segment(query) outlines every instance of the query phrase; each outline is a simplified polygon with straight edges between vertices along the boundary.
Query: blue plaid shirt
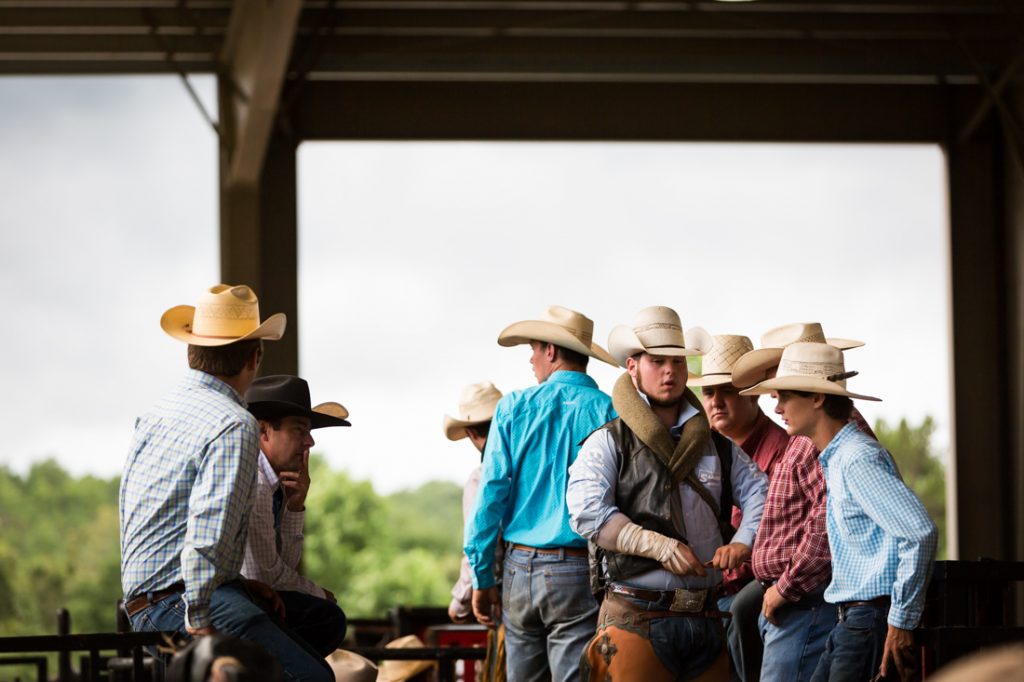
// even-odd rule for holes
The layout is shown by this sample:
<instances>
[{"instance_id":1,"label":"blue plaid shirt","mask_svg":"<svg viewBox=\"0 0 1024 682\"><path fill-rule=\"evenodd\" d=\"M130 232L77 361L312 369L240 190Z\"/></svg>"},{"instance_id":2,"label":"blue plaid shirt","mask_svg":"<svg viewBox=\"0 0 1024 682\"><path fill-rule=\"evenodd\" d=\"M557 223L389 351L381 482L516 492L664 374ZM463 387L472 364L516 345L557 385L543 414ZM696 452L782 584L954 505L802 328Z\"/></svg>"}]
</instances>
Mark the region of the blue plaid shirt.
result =
<instances>
[{"instance_id":1,"label":"blue plaid shirt","mask_svg":"<svg viewBox=\"0 0 1024 682\"><path fill-rule=\"evenodd\" d=\"M120 488L122 586L126 600L184 581L187 625L196 628L210 626L209 603L215 587L238 577L244 554L247 524L256 484L258 448L258 425L246 409L242 396L226 383L204 372L190 370L182 384L137 421Z\"/></svg>"},{"instance_id":2,"label":"blue plaid shirt","mask_svg":"<svg viewBox=\"0 0 1024 682\"><path fill-rule=\"evenodd\" d=\"M844 426L819 456L827 486L827 528L833 564L832 581L825 593L826 601L833 603L868 600L881 596L890 596L892 601L888 617L888 624L903 629L915 629L921 617L926 589L930 578L937 547L937 529L920 501L904 483L889 453L875 440L850 423Z\"/></svg>"}]
</instances>

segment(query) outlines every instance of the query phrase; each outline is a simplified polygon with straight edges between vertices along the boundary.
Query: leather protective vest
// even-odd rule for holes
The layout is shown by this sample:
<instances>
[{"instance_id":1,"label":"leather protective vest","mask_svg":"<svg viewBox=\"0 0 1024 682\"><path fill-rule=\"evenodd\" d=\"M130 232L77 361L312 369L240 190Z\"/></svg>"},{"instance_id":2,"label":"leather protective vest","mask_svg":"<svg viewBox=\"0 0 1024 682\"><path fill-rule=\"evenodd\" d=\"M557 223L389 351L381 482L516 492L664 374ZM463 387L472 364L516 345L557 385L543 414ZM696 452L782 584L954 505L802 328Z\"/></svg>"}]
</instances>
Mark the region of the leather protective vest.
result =
<instances>
[{"instance_id":1,"label":"leather protective vest","mask_svg":"<svg viewBox=\"0 0 1024 682\"><path fill-rule=\"evenodd\" d=\"M602 427L608 430L620 456L615 505L634 522L644 528L678 540L686 544L687 540L683 534L682 509L677 485L673 483L670 471L650 448L644 444L619 417ZM603 555L607 562L607 572L609 580L616 581L660 568L660 563L653 559L603 550L590 543L592 558L592 584L596 591L600 586L600 561ZM722 464L723 495L720 503L726 505L719 516L726 519L726 526L732 510L731 478L731 441L713 431L712 437Z\"/></svg>"}]
</instances>

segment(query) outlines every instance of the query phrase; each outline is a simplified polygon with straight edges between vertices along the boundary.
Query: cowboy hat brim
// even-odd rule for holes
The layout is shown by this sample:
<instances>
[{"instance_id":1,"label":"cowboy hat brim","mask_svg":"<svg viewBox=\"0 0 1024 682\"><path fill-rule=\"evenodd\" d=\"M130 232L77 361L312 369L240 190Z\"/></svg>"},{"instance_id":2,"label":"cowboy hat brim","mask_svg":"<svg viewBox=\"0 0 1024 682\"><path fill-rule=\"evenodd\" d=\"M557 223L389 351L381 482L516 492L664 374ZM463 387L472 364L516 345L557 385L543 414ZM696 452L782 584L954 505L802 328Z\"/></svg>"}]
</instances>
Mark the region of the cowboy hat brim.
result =
<instances>
[{"instance_id":1,"label":"cowboy hat brim","mask_svg":"<svg viewBox=\"0 0 1024 682\"><path fill-rule=\"evenodd\" d=\"M217 337L199 336L192 333L192 326L195 310L195 306L181 305L170 308L162 315L160 323L163 330L171 337L192 345L213 347L222 346L241 341L260 339L276 341L282 339L287 323L287 319L285 313L276 313L268 318L254 330L241 337Z\"/></svg>"},{"instance_id":2,"label":"cowboy hat brim","mask_svg":"<svg viewBox=\"0 0 1024 682\"><path fill-rule=\"evenodd\" d=\"M782 357L784 348L763 348L750 351L739 358L732 367L732 382L739 387L749 387L767 379L766 372L772 368L778 366ZM837 338L826 338L826 343L841 350L848 350L866 345L861 341Z\"/></svg>"},{"instance_id":3,"label":"cowboy hat brim","mask_svg":"<svg viewBox=\"0 0 1024 682\"><path fill-rule=\"evenodd\" d=\"M284 401L260 401L248 403L248 410L258 419L266 420L290 416L300 416L309 418L311 423L310 429L340 426L351 426L350 422L345 419L306 408L300 404Z\"/></svg>"},{"instance_id":4,"label":"cowboy hat brim","mask_svg":"<svg viewBox=\"0 0 1024 682\"><path fill-rule=\"evenodd\" d=\"M499 345L508 347L525 344L535 341L551 343L605 362L613 366L617 365L615 359L606 351L596 343L592 343L588 346L561 326L555 323L539 320L532 320L513 323L507 327L499 334L498 341Z\"/></svg>"},{"instance_id":5,"label":"cowboy hat brim","mask_svg":"<svg viewBox=\"0 0 1024 682\"><path fill-rule=\"evenodd\" d=\"M696 376L688 381L688 386L695 387L707 387L725 385L732 383L732 375L727 373L711 373L700 376Z\"/></svg>"},{"instance_id":6,"label":"cowboy hat brim","mask_svg":"<svg viewBox=\"0 0 1024 682\"><path fill-rule=\"evenodd\" d=\"M686 335L691 337L687 347L665 346L645 348L632 328L626 325L618 325L612 329L609 338L609 351L619 366L625 368L627 359L637 353L644 352L654 355L681 357L699 356L709 352L713 343L712 338L706 331L699 327L695 327L686 331Z\"/></svg>"},{"instance_id":7,"label":"cowboy hat brim","mask_svg":"<svg viewBox=\"0 0 1024 682\"><path fill-rule=\"evenodd\" d=\"M462 439L468 437L467 427L480 425L491 421L492 417L478 420L461 420L445 415L444 420L444 432L447 439L453 441L457 441Z\"/></svg>"},{"instance_id":8,"label":"cowboy hat brim","mask_svg":"<svg viewBox=\"0 0 1024 682\"><path fill-rule=\"evenodd\" d=\"M837 383L818 377L791 375L792 376L777 377L763 381L754 386L740 391L740 395L761 395L782 390L810 392L844 396L855 399L874 401L881 401L880 398L853 393Z\"/></svg>"}]
</instances>

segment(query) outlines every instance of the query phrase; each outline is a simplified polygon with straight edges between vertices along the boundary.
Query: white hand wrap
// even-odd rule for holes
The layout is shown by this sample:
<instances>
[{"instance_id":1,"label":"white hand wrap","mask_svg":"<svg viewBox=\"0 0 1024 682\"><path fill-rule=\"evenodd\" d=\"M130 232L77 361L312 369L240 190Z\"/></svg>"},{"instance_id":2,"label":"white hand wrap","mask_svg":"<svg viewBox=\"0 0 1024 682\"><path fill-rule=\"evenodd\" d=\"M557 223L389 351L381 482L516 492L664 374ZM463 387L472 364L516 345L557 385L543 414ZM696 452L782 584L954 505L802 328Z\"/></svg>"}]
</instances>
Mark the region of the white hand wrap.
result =
<instances>
[{"instance_id":1,"label":"white hand wrap","mask_svg":"<svg viewBox=\"0 0 1024 682\"><path fill-rule=\"evenodd\" d=\"M622 553L651 558L662 564L666 569L678 574L691 571L692 567L677 549L680 543L676 540L650 530L646 530L634 523L628 523L621 530L616 540L617 550Z\"/></svg>"}]
</instances>

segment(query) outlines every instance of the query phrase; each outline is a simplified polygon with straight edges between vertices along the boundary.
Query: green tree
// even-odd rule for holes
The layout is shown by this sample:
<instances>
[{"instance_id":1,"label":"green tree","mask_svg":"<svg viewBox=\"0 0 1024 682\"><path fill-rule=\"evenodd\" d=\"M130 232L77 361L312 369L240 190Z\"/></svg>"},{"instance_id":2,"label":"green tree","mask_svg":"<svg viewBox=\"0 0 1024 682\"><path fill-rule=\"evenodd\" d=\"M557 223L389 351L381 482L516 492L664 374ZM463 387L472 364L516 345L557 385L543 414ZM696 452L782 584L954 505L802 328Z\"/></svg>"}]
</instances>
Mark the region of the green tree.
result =
<instances>
[{"instance_id":1,"label":"green tree","mask_svg":"<svg viewBox=\"0 0 1024 682\"><path fill-rule=\"evenodd\" d=\"M881 418L875 422L874 430L879 440L891 453L904 480L919 498L938 528L939 538L937 559L946 559L946 514L945 469L942 462L933 450L932 439L935 429L934 419L927 415L919 425L912 425L904 418L894 427Z\"/></svg>"}]
</instances>

